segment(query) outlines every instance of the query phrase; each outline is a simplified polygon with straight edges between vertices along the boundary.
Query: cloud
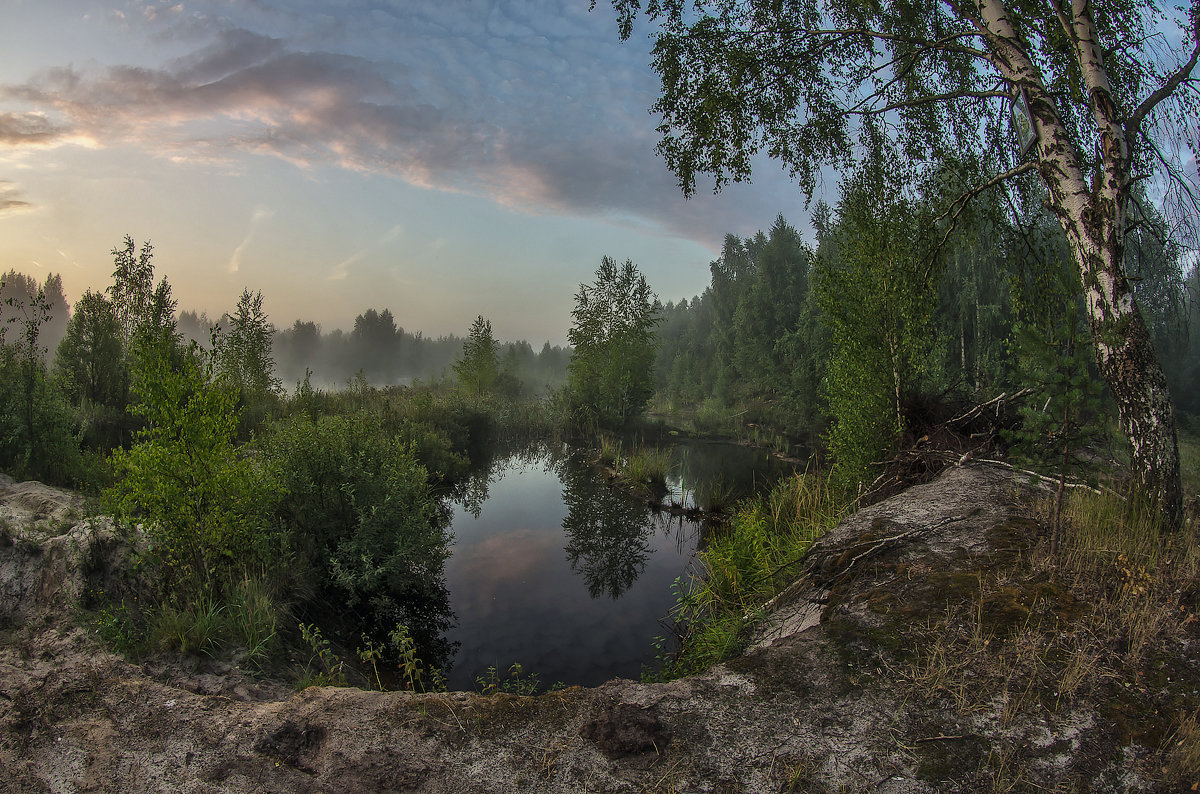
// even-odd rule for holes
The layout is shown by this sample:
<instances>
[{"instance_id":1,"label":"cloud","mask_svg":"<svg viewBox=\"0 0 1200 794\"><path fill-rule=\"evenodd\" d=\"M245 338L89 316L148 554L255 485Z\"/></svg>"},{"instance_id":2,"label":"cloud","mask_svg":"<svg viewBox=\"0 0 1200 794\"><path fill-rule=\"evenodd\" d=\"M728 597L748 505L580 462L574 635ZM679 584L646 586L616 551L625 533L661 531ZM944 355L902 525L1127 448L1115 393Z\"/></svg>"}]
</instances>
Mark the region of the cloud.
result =
<instances>
[{"instance_id":1,"label":"cloud","mask_svg":"<svg viewBox=\"0 0 1200 794\"><path fill-rule=\"evenodd\" d=\"M0 101L21 103L24 111L0 114L0 143L23 147L62 139L137 144L178 162L225 161L248 154L273 156L302 167L331 163L355 171L389 174L420 186L484 196L525 212L630 218L715 244L726 229L717 217L730 206L705 197L683 203L673 177L654 154L654 121L646 111L657 92L656 78L645 67L646 52L620 44L602 15L544 0L496 0L482 4L418 4L396 12L353 2L336 6L310 0L299 9L260 0L238 20L159 8L145 19L159 38L190 49L156 67L121 65L82 69L70 66L47 70L19 85L0 85Z\"/></svg>"},{"instance_id":2,"label":"cloud","mask_svg":"<svg viewBox=\"0 0 1200 794\"><path fill-rule=\"evenodd\" d=\"M55 142L63 136L64 131L52 124L46 116L40 113L24 112L0 112L0 146L26 147L31 146L44 146Z\"/></svg>"},{"instance_id":3,"label":"cloud","mask_svg":"<svg viewBox=\"0 0 1200 794\"><path fill-rule=\"evenodd\" d=\"M15 184L9 181L0 180L0 216L32 210L34 205L20 198L20 192Z\"/></svg>"},{"instance_id":4,"label":"cloud","mask_svg":"<svg viewBox=\"0 0 1200 794\"><path fill-rule=\"evenodd\" d=\"M404 234L404 227L400 224L395 224L380 236L374 245L360 250L338 263L332 268L328 278L337 281L344 280L348 277L350 266L356 263L368 254L393 242Z\"/></svg>"},{"instance_id":5,"label":"cloud","mask_svg":"<svg viewBox=\"0 0 1200 794\"><path fill-rule=\"evenodd\" d=\"M240 268L243 254L253 238L257 229L261 222L273 216L275 212L264 206L258 206L253 211L246 234L241 242L234 250L227 268L228 272L232 274L237 272Z\"/></svg>"}]
</instances>

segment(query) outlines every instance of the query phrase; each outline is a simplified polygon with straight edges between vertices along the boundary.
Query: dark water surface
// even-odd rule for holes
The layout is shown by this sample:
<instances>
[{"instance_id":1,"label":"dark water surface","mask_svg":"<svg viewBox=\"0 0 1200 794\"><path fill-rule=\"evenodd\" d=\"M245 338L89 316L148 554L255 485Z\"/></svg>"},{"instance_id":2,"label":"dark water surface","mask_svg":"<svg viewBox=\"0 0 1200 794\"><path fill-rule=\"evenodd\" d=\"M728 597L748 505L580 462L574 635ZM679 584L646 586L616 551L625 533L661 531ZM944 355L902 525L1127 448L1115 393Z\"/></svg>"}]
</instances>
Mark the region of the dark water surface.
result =
<instances>
[{"instance_id":1,"label":"dark water surface","mask_svg":"<svg viewBox=\"0 0 1200 794\"><path fill-rule=\"evenodd\" d=\"M672 584L678 576L685 578L702 530L699 525L650 511L644 502L605 485L579 451L562 446L549 446L500 459L472 482L465 504L456 504L451 526L454 536L452 555L445 565L446 582L457 623L445 639L460 644L448 676L451 689L476 688L476 678L494 666L502 677L512 663L520 663L526 673L537 673L544 687L555 683L595 685L614 677L639 677L643 666L654 664L654 637L668 633L660 623L675 602ZM704 478L716 477L741 496L768 483L782 471L764 453L726 445L687 444L676 447L671 497L686 503L691 490Z\"/></svg>"}]
</instances>

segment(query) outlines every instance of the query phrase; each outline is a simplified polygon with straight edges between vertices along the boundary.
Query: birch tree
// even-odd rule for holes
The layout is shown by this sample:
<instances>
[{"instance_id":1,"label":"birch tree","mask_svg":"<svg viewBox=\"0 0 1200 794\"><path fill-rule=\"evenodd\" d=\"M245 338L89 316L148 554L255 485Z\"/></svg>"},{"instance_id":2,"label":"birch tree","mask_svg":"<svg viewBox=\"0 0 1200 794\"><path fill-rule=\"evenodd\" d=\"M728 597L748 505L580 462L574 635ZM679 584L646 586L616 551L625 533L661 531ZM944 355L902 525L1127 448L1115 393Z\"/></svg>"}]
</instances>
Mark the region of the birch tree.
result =
<instances>
[{"instance_id":1,"label":"birch tree","mask_svg":"<svg viewBox=\"0 0 1200 794\"><path fill-rule=\"evenodd\" d=\"M698 175L712 175L715 188L750 178L753 156L763 151L779 161L811 197L824 166L849 167L888 140L913 163L951 163L964 156L990 164L990 176L963 188L947 213L952 222L965 203L989 189L1036 173L1049 193L1049 204L1067 238L1082 287L1099 370L1115 398L1122 429L1129 440L1135 484L1156 499L1170 522L1180 521L1182 504L1174 411L1163 373L1123 266L1133 185L1148 179L1194 244L1200 193L1191 149L1196 146L1200 96L1196 67L1200 51L1200 2L1180 11L1151 0L845 0L648 0L643 13L656 24L653 64L661 79L663 93L652 109L661 116L659 150L688 195L696 190ZM1028 107L1033 144L1023 151L1014 148L1011 109L1015 97ZM621 37L629 37L643 8L640 0L614 0Z\"/></svg>"}]
</instances>

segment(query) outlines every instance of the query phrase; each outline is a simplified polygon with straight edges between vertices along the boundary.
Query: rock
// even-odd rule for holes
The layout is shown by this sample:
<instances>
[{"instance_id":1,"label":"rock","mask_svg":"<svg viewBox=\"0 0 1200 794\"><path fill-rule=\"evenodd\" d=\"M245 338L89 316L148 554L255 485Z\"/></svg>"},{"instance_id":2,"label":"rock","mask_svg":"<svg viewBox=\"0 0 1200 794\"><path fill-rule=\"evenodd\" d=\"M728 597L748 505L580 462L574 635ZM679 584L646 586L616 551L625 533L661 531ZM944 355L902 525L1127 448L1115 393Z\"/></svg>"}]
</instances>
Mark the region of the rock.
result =
<instances>
[{"instance_id":1,"label":"rock","mask_svg":"<svg viewBox=\"0 0 1200 794\"><path fill-rule=\"evenodd\" d=\"M448 693L421 695L330 687L258 693L232 669L182 670L168 674L134 666L104 651L75 610L93 568L119 564L118 537L102 522L81 522L56 538L16 526L13 543L0 543L0 623L10 621L0 652L0 792L49 790L279 792L412 791L448 794L483 792L613 792L670 791L776 794L782 791L944 792L1013 789L1111 792L1184 790L1161 786L1161 741L1177 723L1168 698L1135 700L1140 683L1097 677L1094 686L1116 691L1110 702L1081 696L1067 703L1019 669L973 669L958 688L910 642L928 638L950 610L982 605L981 584L1005 561L1029 556L1041 529L1021 512L1019 486L1002 470L974 466L950 469L937 479L860 511L823 537L800 564L800 578L770 605L747 652L703 673L665 684L617 680L591 690L575 687L534 697ZM1200 688L1198 621L1185 604L1178 621L1185 652L1173 650L1158 687ZM1039 603L1055 612L1053 642L1076 607L1037 580ZM970 661L954 655L972 636L955 628L944 636L949 673ZM989 674L1015 699L1031 691L1024 711L1005 698L975 697ZM996 664L1013 632L979 651L981 665ZM993 609L997 620L1024 606L1018 595Z\"/></svg>"},{"instance_id":2,"label":"rock","mask_svg":"<svg viewBox=\"0 0 1200 794\"><path fill-rule=\"evenodd\" d=\"M34 481L13 484L10 478L5 477L10 483L6 485L0 480L0 516L6 516L10 521L25 522L50 520L55 521L66 521L79 516L82 512L83 500L79 495Z\"/></svg>"},{"instance_id":3,"label":"rock","mask_svg":"<svg viewBox=\"0 0 1200 794\"><path fill-rule=\"evenodd\" d=\"M632 704L619 703L601 709L597 715L584 723L580 730L580 735L591 741L609 758L617 758L622 756L665 748L666 738L664 728L660 720L646 709Z\"/></svg>"}]
</instances>

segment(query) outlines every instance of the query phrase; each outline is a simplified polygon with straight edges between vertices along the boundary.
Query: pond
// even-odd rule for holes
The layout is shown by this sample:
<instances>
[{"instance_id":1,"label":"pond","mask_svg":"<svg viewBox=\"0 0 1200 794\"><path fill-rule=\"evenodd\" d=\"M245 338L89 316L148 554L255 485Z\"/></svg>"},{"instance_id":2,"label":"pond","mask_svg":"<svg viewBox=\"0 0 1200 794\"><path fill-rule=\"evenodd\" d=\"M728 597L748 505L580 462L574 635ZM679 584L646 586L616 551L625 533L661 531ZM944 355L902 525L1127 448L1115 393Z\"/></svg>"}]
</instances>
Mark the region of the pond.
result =
<instances>
[{"instance_id":1,"label":"pond","mask_svg":"<svg viewBox=\"0 0 1200 794\"><path fill-rule=\"evenodd\" d=\"M448 676L451 689L477 689L476 679L493 667L502 678L511 664L519 663L526 674L537 673L541 684L596 685L616 676L634 678L655 661L654 638L670 633L660 624L674 604L673 581L684 578L703 532L702 525L650 510L645 501L609 487L586 459L585 452L562 445L545 445L497 458L468 484L466 496L455 507L451 527L455 539L444 573L456 624L445 637L458 646ZM699 483L718 481L731 498L744 496L772 481L787 469L761 451L728 445L689 443L674 446L669 499L688 504Z\"/></svg>"}]
</instances>

